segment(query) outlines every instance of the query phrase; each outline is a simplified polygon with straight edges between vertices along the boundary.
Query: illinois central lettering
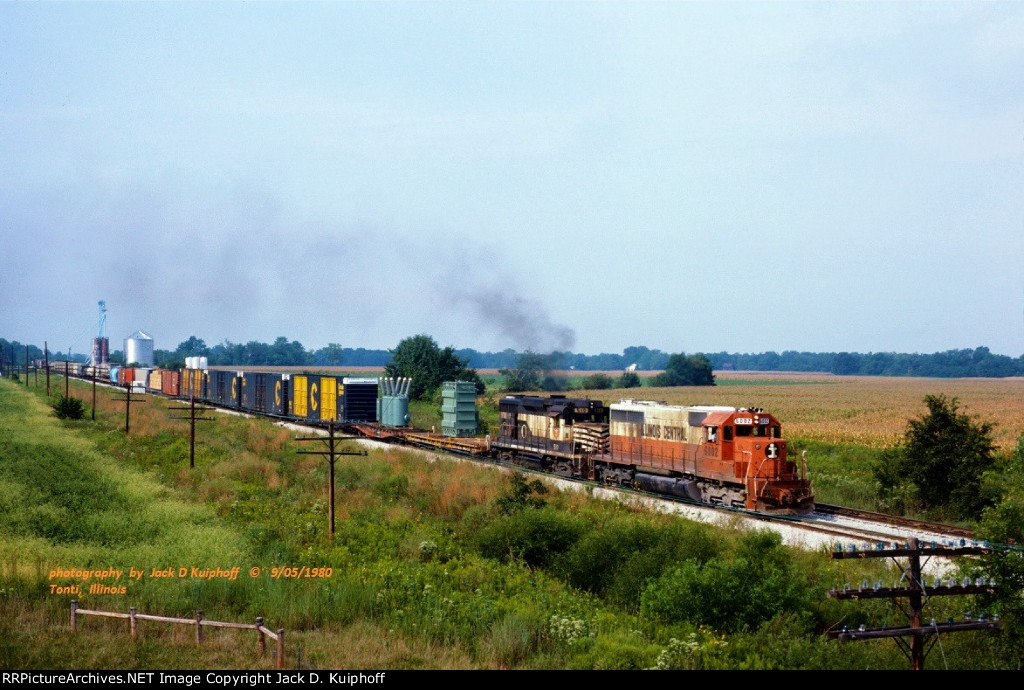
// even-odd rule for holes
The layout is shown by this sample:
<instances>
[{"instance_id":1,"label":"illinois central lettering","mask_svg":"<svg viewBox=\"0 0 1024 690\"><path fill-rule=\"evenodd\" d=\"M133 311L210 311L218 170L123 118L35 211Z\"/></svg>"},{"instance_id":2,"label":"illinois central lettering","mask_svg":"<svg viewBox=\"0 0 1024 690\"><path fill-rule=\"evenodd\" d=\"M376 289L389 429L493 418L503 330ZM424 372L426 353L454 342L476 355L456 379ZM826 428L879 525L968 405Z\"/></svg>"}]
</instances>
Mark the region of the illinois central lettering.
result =
<instances>
[{"instance_id":1,"label":"illinois central lettering","mask_svg":"<svg viewBox=\"0 0 1024 690\"><path fill-rule=\"evenodd\" d=\"M643 434L645 438L650 438L657 439L661 438L661 433L662 427L657 424L644 424L644 429Z\"/></svg>"}]
</instances>

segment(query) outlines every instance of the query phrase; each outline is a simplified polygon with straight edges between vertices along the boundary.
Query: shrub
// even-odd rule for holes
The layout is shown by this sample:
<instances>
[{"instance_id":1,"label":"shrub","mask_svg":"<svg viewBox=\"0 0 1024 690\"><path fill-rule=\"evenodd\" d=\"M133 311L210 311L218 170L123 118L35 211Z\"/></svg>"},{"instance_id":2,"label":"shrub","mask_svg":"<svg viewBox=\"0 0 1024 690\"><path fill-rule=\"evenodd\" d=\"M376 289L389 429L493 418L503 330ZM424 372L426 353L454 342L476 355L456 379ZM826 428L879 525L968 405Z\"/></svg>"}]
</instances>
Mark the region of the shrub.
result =
<instances>
[{"instance_id":1,"label":"shrub","mask_svg":"<svg viewBox=\"0 0 1024 690\"><path fill-rule=\"evenodd\" d=\"M616 383L616 388L633 388L642 386L639 375L631 371L627 371L622 374Z\"/></svg>"},{"instance_id":2,"label":"shrub","mask_svg":"<svg viewBox=\"0 0 1024 690\"><path fill-rule=\"evenodd\" d=\"M783 611L804 609L810 596L804 575L795 568L777 533L765 531L749 533L742 538L735 558L715 558L703 564L690 560L649 584L641 598L641 614L670 622L688 622L722 631L754 629Z\"/></svg>"},{"instance_id":3,"label":"shrub","mask_svg":"<svg viewBox=\"0 0 1024 690\"><path fill-rule=\"evenodd\" d=\"M505 515L510 515L526 508L539 508L545 506L546 500L542 497L548 493L548 487L538 479L528 480L522 472L514 471L509 477L509 487L496 498L496 506L499 512Z\"/></svg>"},{"instance_id":4,"label":"shrub","mask_svg":"<svg viewBox=\"0 0 1024 690\"><path fill-rule=\"evenodd\" d=\"M712 532L702 525L678 522L656 523L647 516L621 516L598 528L591 525L587 532L557 561L557 571L573 586L599 595L608 600L635 610L639 605L641 593L650 581L660 576L666 569L690 559L700 562L708 561L718 551Z\"/></svg>"},{"instance_id":5,"label":"shrub","mask_svg":"<svg viewBox=\"0 0 1024 690\"><path fill-rule=\"evenodd\" d=\"M555 558L568 550L579 538L585 529L579 518L550 507L527 509L498 519L476 534L476 543L481 553L486 557L499 559L520 560L531 567L547 567Z\"/></svg>"},{"instance_id":6,"label":"shrub","mask_svg":"<svg viewBox=\"0 0 1024 690\"><path fill-rule=\"evenodd\" d=\"M585 377L582 381L582 388L588 390L599 390L610 389L613 385L613 381L611 377L605 374L599 373Z\"/></svg>"},{"instance_id":7,"label":"shrub","mask_svg":"<svg viewBox=\"0 0 1024 690\"><path fill-rule=\"evenodd\" d=\"M73 397L66 397L61 394L50 404L57 417L63 419L80 420L84 418L85 408L83 401Z\"/></svg>"}]
</instances>

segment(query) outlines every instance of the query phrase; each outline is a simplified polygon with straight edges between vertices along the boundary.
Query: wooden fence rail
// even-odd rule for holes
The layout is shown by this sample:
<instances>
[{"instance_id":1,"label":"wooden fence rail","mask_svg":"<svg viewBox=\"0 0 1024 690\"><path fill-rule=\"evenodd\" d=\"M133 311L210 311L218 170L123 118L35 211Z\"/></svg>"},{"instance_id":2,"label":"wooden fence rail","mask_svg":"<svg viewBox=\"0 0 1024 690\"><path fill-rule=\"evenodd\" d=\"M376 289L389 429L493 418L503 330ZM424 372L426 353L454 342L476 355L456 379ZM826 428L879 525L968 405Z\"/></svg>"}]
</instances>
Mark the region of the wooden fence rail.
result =
<instances>
[{"instance_id":1,"label":"wooden fence rail","mask_svg":"<svg viewBox=\"0 0 1024 690\"><path fill-rule=\"evenodd\" d=\"M78 608L78 601L74 599L71 602L71 633L77 633L79 615L126 619L130 621L130 631L133 639L138 639L138 620L195 626L197 644L202 644L202 630L203 626L252 630L258 632L257 642L260 653L266 655L266 638L268 637L276 642L277 669L284 669L284 629L278 629L275 633L264 626L264 617L257 617L253 624L214 621L204 620L202 611L196 611L195 618L176 618L137 613L137 607L131 607L129 613L82 609Z\"/></svg>"}]
</instances>

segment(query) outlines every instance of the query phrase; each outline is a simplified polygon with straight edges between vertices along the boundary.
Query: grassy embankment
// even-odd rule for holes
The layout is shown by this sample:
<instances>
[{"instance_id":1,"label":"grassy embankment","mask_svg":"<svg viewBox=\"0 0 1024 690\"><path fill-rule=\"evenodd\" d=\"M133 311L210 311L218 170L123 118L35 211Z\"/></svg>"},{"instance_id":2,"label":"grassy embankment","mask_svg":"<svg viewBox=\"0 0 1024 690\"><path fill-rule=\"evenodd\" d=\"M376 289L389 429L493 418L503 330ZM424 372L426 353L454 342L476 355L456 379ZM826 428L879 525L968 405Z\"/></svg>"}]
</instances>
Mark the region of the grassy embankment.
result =
<instances>
[{"instance_id":1,"label":"grassy embankment","mask_svg":"<svg viewBox=\"0 0 1024 690\"><path fill-rule=\"evenodd\" d=\"M52 585L73 586L76 580L50 576L55 568L134 568L147 574L120 595L79 596L82 606L180 616L202 609L207 619L244 621L265 615L269 628L285 627L291 667L300 646L305 660L320 668L573 668L904 667L892 645L837 645L819 637L828 624L878 621L888 615L880 605L839 603L824 597L829 587L879 576L862 563L831 563L822 554L789 552L767 537L711 528L570 494L536 495L489 468L445 460L426 462L421 454L383 450L337 462L339 530L332 545L326 540L326 468L317 457L296 455L291 433L264 421L224 415L200 427L199 466L188 471L184 423L168 420L167 402L153 397L133 408L132 436L123 434L123 409L101 391L97 422L60 422L49 415L43 397L0 380L0 665L9 668L141 668L270 667L271 660L257 658L251 634L215 630L202 648L191 644L191 630L143 623L142 641L131 643L125 623L86 618L79 636L69 635L67 607L72 595L51 592ZM152 578L152 568L241 567L240 579ZM944 647L951 666L974 668L985 643L972 635ZM274 579L266 571L276 566L329 567L330 578Z\"/></svg>"}]
</instances>

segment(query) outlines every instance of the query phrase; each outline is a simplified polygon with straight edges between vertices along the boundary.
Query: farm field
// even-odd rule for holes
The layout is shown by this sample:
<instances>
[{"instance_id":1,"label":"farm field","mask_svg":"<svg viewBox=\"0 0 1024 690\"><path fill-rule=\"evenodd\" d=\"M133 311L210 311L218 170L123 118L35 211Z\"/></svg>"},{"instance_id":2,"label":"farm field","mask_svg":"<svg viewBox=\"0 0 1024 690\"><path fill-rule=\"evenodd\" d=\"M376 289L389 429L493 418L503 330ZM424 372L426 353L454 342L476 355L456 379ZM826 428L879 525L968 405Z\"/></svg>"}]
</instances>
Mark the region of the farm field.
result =
<instances>
[{"instance_id":1,"label":"farm field","mask_svg":"<svg viewBox=\"0 0 1024 690\"><path fill-rule=\"evenodd\" d=\"M700 404L760 407L774 414L782 423L785 438L832 444L853 444L876 449L890 447L901 439L908 419L920 416L924 411L923 398L932 393L958 398L963 411L995 424L994 437L999 448L1008 451L1024 431L1024 379L942 379L836 376L832 375L776 372L716 372L717 386L696 388L648 388L581 392L610 402L625 397L659 400L678 405Z\"/></svg>"}]
</instances>

